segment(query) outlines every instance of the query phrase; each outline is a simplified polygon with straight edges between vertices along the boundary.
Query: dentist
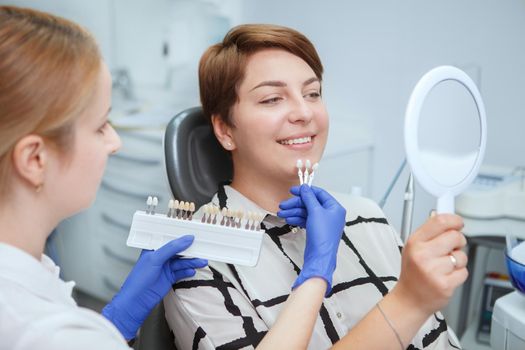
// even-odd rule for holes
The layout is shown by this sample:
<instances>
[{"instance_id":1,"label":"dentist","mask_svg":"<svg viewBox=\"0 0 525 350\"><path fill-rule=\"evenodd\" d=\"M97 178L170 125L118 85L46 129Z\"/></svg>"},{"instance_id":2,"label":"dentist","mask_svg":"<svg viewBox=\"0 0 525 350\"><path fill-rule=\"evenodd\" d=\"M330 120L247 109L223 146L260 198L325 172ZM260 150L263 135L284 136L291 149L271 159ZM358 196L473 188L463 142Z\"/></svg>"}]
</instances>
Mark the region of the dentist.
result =
<instances>
[{"instance_id":1,"label":"dentist","mask_svg":"<svg viewBox=\"0 0 525 350\"><path fill-rule=\"evenodd\" d=\"M0 349L128 349L126 342L134 338L143 321L176 281L194 275L195 269L205 267L208 261L200 259L181 259L176 255L192 245L193 237L189 235L173 241L156 251L144 251L119 292L102 312L104 317L91 310L78 307L71 296L73 284L62 281L58 276L59 268L43 253L46 239L60 221L90 206L94 199L109 155L117 151L121 145L119 137L108 122L108 113L111 107L111 77L92 36L79 26L67 20L33 10L0 6L0 311Z\"/></svg>"}]
</instances>

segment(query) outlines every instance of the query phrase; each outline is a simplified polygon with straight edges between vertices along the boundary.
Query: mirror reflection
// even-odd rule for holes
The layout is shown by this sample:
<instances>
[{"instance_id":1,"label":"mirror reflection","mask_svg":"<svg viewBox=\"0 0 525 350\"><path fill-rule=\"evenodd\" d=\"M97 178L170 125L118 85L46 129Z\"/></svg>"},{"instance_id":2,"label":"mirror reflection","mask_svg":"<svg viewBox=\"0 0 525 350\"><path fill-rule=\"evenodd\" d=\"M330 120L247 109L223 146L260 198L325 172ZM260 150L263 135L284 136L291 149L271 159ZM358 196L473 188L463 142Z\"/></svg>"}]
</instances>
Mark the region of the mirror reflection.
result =
<instances>
[{"instance_id":1,"label":"mirror reflection","mask_svg":"<svg viewBox=\"0 0 525 350\"><path fill-rule=\"evenodd\" d=\"M461 83L455 80L444 80L438 84L429 92L422 106L418 129L418 145L421 152L421 159L425 170L434 180L444 186L451 187L456 185L466 178L473 168L479 153L481 138L481 123L478 109L473 97L467 88Z\"/></svg>"}]
</instances>

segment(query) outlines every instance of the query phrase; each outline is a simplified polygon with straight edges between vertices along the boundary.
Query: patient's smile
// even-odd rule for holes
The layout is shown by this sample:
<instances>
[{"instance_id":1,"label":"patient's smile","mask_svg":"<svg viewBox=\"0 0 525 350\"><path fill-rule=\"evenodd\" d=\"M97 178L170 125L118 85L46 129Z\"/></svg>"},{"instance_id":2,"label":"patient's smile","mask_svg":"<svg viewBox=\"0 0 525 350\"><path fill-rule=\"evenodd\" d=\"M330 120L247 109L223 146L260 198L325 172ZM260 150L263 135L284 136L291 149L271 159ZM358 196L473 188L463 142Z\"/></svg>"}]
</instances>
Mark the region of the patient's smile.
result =
<instances>
[{"instance_id":1,"label":"patient's smile","mask_svg":"<svg viewBox=\"0 0 525 350\"><path fill-rule=\"evenodd\" d=\"M280 140L277 142L283 145L293 145L308 144L312 143L312 140L314 136L308 136L304 137L290 139Z\"/></svg>"}]
</instances>

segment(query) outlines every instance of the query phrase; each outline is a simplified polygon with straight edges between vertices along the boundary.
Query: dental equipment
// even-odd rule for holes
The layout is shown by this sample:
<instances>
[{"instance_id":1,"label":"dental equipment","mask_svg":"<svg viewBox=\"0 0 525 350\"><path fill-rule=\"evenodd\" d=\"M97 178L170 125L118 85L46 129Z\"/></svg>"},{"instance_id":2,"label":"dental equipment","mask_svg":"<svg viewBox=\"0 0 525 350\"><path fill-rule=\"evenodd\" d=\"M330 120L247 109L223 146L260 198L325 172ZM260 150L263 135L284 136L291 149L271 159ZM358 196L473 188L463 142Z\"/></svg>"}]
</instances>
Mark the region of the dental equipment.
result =
<instances>
[{"instance_id":1,"label":"dental equipment","mask_svg":"<svg viewBox=\"0 0 525 350\"><path fill-rule=\"evenodd\" d=\"M147 200L146 201L146 213L150 214L151 208L153 202L153 198L152 196L148 196Z\"/></svg>"},{"instance_id":2,"label":"dental equipment","mask_svg":"<svg viewBox=\"0 0 525 350\"><path fill-rule=\"evenodd\" d=\"M308 159L304 162L305 166L304 171L303 170L303 162L300 158L296 162L296 166L298 170L298 174L300 185L305 184L306 184L311 187L314 177L315 171L318 169L319 165L318 163L313 164L313 167L310 160Z\"/></svg>"},{"instance_id":3,"label":"dental equipment","mask_svg":"<svg viewBox=\"0 0 525 350\"><path fill-rule=\"evenodd\" d=\"M149 196L147 200L147 211L138 210L134 214L127 242L127 246L144 249L157 249L172 240L188 234L195 235L195 240L191 247L180 254L186 256L204 258L215 261L250 266L255 266L258 262L264 232L261 228L261 223L264 218L264 214L253 212L245 213L241 210L233 210L225 207L221 210L218 206L209 203L203 207L202 216L194 219L195 203L175 200L169 200L167 214L155 213L155 208L158 203L158 198Z\"/></svg>"},{"instance_id":4,"label":"dental equipment","mask_svg":"<svg viewBox=\"0 0 525 350\"><path fill-rule=\"evenodd\" d=\"M303 178L303 174L302 170L303 164L301 159L298 159L296 163L296 166L298 170L298 176L300 181L300 185L302 185L304 183Z\"/></svg>"},{"instance_id":5,"label":"dental equipment","mask_svg":"<svg viewBox=\"0 0 525 350\"><path fill-rule=\"evenodd\" d=\"M402 219L400 236L402 241L405 242L410 234L412 229L412 221L414 206L413 208L414 194L414 185L413 176L411 172L409 177L405 191L404 197L403 214Z\"/></svg>"},{"instance_id":6,"label":"dental equipment","mask_svg":"<svg viewBox=\"0 0 525 350\"><path fill-rule=\"evenodd\" d=\"M312 173L311 171L310 177L308 181L308 186L311 186L313 181L315 172L319 166L319 164L317 163L315 163L312 168Z\"/></svg>"}]
</instances>

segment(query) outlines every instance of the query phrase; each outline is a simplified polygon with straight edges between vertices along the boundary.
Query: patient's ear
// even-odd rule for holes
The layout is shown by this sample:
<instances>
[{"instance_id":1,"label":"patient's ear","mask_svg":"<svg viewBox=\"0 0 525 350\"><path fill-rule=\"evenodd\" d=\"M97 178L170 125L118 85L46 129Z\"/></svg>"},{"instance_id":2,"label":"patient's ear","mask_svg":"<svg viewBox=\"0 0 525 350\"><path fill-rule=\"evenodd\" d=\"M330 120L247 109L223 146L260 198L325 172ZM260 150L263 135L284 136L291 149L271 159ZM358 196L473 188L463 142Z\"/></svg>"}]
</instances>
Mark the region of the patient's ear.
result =
<instances>
[{"instance_id":1,"label":"patient's ear","mask_svg":"<svg viewBox=\"0 0 525 350\"><path fill-rule=\"evenodd\" d=\"M232 131L232 127L225 122L219 115L215 114L211 116L211 120L214 132L220 144L228 151L232 151L236 148L235 144L233 140Z\"/></svg>"},{"instance_id":2,"label":"patient's ear","mask_svg":"<svg viewBox=\"0 0 525 350\"><path fill-rule=\"evenodd\" d=\"M14 170L17 176L28 183L28 185L33 187L38 190L44 183L45 171L48 161L48 150L42 137L37 135L27 135L20 139L15 145L12 156Z\"/></svg>"}]
</instances>

